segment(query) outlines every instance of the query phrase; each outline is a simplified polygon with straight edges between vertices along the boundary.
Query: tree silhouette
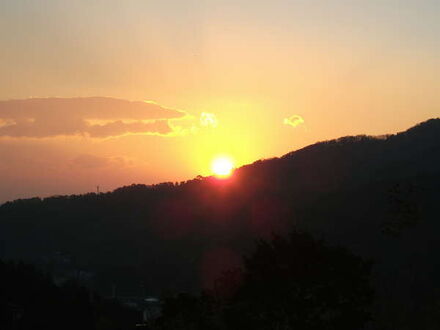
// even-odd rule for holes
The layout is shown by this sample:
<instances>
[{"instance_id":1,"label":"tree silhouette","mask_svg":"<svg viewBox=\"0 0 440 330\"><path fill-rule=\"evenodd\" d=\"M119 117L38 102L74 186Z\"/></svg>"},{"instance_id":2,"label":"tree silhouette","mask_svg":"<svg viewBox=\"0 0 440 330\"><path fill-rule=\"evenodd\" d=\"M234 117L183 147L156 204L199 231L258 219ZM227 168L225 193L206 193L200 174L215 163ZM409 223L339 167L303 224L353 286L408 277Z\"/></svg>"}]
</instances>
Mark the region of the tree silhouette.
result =
<instances>
[{"instance_id":1,"label":"tree silhouette","mask_svg":"<svg viewBox=\"0 0 440 330\"><path fill-rule=\"evenodd\" d=\"M322 241L315 240L309 234L293 231L287 239L277 235L270 241L260 240L254 253L246 259L243 274L243 281L235 295L229 302L225 310L227 329L296 329L309 330L326 329L351 330L360 328L371 318L368 308L372 301L372 292L369 282L371 263L353 255L343 248L326 246Z\"/></svg>"},{"instance_id":2,"label":"tree silhouette","mask_svg":"<svg viewBox=\"0 0 440 330\"><path fill-rule=\"evenodd\" d=\"M129 296L140 293L139 282L144 283L145 291L152 295L158 295L162 292L197 292L206 281L205 274L201 271L211 251L227 249L237 256L249 250L255 239L273 231L285 234L293 225L375 260L375 312L390 316L389 310L396 311L394 328L399 328L403 318L414 321L431 318L432 313L425 306L434 306L439 299L439 267L436 257L440 244L438 239L440 204L440 118L423 123L404 132L379 138L363 136L349 137L315 144L277 158L262 160L236 170L229 181L201 177L176 184L168 182L156 185L130 185L108 193L50 197L11 201L0 206L0 257L35 263L47 272L52 272L53 265L45 261L58 250L75 258L75 269L83 269L93 275L93 289L105 297L110 295L113 282L117 284L119 294ZM223 292L236 290L232 273L227 281L218 282ZM380 315L375 314L376 328L386 328ZM19 303L9 302L12 309L20 309ZM400 237L392 240L382 232ZM219 275L213 273L210 280Z\"/></svg>"},{"instance_id":3,"label":"tree silhouette","mask_svg":"<svg viewBox=\"0 0 440 330\"><path fill-rule=\"evenodd\" d=\"M0 330L53 330L57 329L74 330L80 329L89 330L118 330L135 328L135 324L140 318L140 313L128 309L113 301L107 301L93 294L73 281L69 281L59 286L55 285L51 278L34 267L23 263L5 262L0 261Z\"/></svg>"},{"instance_id":4,"label":"tree silhouette","mask_svg":"<svg viewBox=\"0 0 440 330\"><path fill-rule=\"evenodd\" d=\"M185 293L181 293L173 297L168 297L164 302L162 311L162 315L157 321L156 328L163 330L178 330L182 329L201 330L213 330L218 329L215 319L216 317L216 308L213 297L207 294L204 294L197 296Z\"/></svg>"},{"instance_id":5,"label":"tree silhouette","mask_svg":"<svg viewBox=\"0 0 440 330\"><path fill-rule=\"evenodd\" d=\"M159 329L215 329L219 330L248 329L285 329L318 330L327 329L348 330L361 329L370 318L369 309L373 296L369 281L371 262L362 259L342 248L329 246L305 233L293 231L287 238L275 235L271 241L260 240L254 253L245 259L244 268L239 275L236 270L227 271L218 279L216 289L203 293L200 297L183 294L165 300L162 316L157 325Z\"/></svg>"}]
</instances>

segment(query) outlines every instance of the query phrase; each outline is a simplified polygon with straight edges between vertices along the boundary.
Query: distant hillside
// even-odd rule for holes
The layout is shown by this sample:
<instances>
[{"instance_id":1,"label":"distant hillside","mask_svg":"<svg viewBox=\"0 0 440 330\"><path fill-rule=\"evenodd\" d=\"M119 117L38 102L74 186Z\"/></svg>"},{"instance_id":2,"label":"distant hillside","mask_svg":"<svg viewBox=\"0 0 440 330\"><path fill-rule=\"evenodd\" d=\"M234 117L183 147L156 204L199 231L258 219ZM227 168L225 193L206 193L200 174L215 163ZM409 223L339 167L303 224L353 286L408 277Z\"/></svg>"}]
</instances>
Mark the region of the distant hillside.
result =
<instances>
[{"instance_id":1,"label":"distant hillside","mask_svg":"<svg viewBox=\"0 0 440 330\"><path fill-rule=\"evenodd\" d=\"M135 295L143 290L153 294L172 291L191 290L210 285L223 269L239 264L240 256L250 251L255 238L269 236L272 232L285 233L293 226L307 230L331 243L344 245L359 255L375 260L374 279L379 298L387 297L387 303L378 307L377 318L394 318L403 324L424 320L440 297L440 291L432 290L439 287L440 264L436 256L440 251L440 221L440 119L432 119L399 134L378 137L364 136L347 137L318 143L280 157L256 162L238 169L230 180L219 180L213 177L199 178L178 184L134 185L120 188L110 193L35 198L4 203L0 208L0 253L7 258L20 258L55 268L54 254L69 255L69 268L86 270L93 275L90 284L105 294L110 294L114 284L121 294Z\"/></svg>"}]
</instances>

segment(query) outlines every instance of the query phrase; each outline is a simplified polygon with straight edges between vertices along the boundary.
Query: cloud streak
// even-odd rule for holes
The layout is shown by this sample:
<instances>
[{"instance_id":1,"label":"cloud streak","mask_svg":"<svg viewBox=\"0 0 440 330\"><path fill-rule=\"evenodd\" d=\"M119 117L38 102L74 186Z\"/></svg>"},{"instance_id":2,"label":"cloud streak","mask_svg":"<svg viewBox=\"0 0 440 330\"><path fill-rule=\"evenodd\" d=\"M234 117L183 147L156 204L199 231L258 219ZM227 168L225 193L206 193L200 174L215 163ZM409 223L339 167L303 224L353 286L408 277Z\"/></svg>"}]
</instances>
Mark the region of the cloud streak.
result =
<instances>
[{"instance_id":1,"label":"cloud streak","mask_svg":"<svg viewBox=\"0 0 440 330\"><path fill-rule=\"evenodd\" d=\"M209 127L216 128L218 125L218 121L216 115L212 113L202 112L200 118L200 125L204 127Z\"/></svg>"},{"instance_id":2,"label":"cloud streak","mask_svg":"<svg viewBox=\"0 0 440 330\"><path fill-rule=\"evenodd\" d=\"M296 127L304 123L304 119L300 116L298 115L293 115L289 117L284 119L283 122L286 125L293 126L291 127Z\"/></svg>"},{"instance_id":3,"label":"cloud streak","mask_svg":"<svg viewBox=\"0 0 440 330\"><path fill-rule=\"evenodd\" d=\"M110 166L114 166L119 168L131 165L133 162L125 157L120 156L114 157L105 157L97 155L89 154L81 154L71 160L70 164L76 167L84 169L97 169L106 167Z\"/></svg>"},{"instance_id":4,"label":"cloud streak","mask_svg":"<svg viewBox=\"0 0 440 330\"><path fill-rule=\"evenodd\" d=\"M167 108L151 102L134 102L112 98L98 97L88 98L41 98L17 100L0 101L0 137L31 138L43 138L59 136L71 136L82 135L97 138L104 138L135 134L161 135L166 136L175 134L171 121L185 118L187 114L182 111Z\"/></svg>"}]
</instances>

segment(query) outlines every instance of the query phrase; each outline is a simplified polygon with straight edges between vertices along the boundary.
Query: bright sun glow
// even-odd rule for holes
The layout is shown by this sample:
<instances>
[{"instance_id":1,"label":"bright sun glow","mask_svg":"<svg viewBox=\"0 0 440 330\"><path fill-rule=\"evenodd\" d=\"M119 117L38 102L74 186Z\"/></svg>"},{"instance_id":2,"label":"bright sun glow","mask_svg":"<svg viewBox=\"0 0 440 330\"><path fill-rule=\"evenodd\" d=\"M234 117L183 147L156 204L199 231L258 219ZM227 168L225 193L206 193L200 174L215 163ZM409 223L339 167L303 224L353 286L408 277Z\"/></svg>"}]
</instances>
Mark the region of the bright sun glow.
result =
<instances>
[{"instance_id":1,"label":"bright sun glow","mask_svg":"<svg viewBox=\"0 0 440 330\"><path fill-rule=\"evenodd\" d=\"M224 178L230 176L234 167L232 159L228 157L222 156L214 159L212 163L212 172L218 177L220 177Z\"/></svg>"}]
</instances>

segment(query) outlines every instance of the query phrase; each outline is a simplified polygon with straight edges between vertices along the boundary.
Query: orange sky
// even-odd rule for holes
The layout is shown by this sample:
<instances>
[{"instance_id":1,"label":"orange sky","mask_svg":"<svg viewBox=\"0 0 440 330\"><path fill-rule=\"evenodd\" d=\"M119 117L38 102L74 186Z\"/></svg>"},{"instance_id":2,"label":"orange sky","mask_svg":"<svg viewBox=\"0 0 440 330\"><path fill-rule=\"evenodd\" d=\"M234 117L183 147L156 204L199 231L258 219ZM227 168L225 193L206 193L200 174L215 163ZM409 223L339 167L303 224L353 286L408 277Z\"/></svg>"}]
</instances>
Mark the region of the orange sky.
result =
<instances>
[{"instance_id":1,"label":"orange sky","mask_svg":"<svg viewBox=\"0 0 440 330\"><path fill-rule=\"evenodd\" d=\"M192 0L183 1L99 0L93 1L41 0L19 1L7 0L0 3L0 155L0 201L21 197L94 191L99 184L104 191L128 184L186 180L200 174L208 176L212 159L219 154L229 155L239 166L256 160L280 155L314 142L352 134L380 134L397 132L440 114L440 21L440 5L438 1L393 0L385 1L312 0L308 1ZM104 105L95 105L99 99Z\"/></svg>"}]
</instances>

